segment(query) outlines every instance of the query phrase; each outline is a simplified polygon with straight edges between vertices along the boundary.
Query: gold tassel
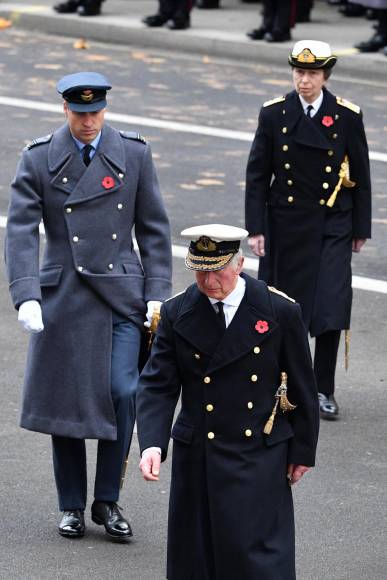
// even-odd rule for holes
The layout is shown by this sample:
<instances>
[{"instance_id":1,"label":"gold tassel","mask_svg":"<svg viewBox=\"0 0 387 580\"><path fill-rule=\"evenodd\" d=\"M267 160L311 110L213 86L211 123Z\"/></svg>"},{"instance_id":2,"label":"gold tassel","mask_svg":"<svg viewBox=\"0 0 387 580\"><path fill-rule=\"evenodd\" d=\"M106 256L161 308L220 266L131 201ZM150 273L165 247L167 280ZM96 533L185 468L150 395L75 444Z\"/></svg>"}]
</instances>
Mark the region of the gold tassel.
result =
<instances>
[{"instance_id":1,"label":"gold tassel","mask_svg":"<svg viewBox=\"0 0 387 580\"><path fill-rule=\"evenodd\" d=\"M349 365L349 357L350 337L350 330L346 329L348 330L345 330L345 370L348 371Z\"/></svg>"},{"instance_id":2,"label":"gold tassel","mask_svg":"<svg viewBox=\"0 0 387 580\"><path fill-rule=\"evenodd\" d=\"M150 350L154 336L156 332L158 324L160 320L160 308L159 306L155 306L154 310L152 315L151 324L148 330L148 337L149 335L148 344L148 350Z\"/></svg>"},{"instance_id":3,"label":"gold tassel","mask_svg":"<svg viewBox=\"0 0 387 580\"><path fill-rule=\"evenodd\" d=\"M296 407L296 405L291 404L287 397L287 372L281 372L281 383L279 387L276 392L275 397L276 401L272 411L271 415L266 423L264 428L264 432L266 435L270 435L273 427L275 418L279 404L282 412L288 412L294 410Z\"/></svg>"},{"instance_id":4,"label":"gold tassel","mask_svg":"<svg viewBox=\"0 0 387 580\"><path fill-rule=\"evenodd\" d=\"M124 488L123 487L124 482L127 469L128 465L128 456L127 456L123 463L121 475L120 484L120 489Z\"/></svg>"},{"instance_id":5,"label":"gold tassel","mask_svg":"<svg viewBox=\"0 0 387 580\"><path fill-rule=\"evenodd\" d=\"M333 192L329 198L326 204L329 207L333 207L336 200L337 195L340 190L342 185L345 187L350 188L354 187L356 184L356 182L350 180L349 169L349 160L346 154L342 163L341 162L341 167L339 173L339 180Z\"/></svg>"}]
</instances>

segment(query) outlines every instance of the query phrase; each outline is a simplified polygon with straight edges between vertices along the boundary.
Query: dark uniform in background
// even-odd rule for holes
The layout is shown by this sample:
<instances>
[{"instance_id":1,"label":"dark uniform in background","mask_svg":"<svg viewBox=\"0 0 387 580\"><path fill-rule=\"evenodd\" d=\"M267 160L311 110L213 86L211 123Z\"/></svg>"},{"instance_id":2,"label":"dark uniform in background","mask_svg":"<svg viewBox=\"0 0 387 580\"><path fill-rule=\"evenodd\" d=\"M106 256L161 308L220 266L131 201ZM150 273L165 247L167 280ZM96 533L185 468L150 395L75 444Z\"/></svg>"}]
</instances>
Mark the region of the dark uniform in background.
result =
<instances>
[{"instance_id":1,"label":"dark uniform in background","mask_svg":"<svg viewBox=\"0 0 387 580\"><path fill-rule=\"evenodd\" d=\"M368 150L360 108L350 102L335 96L323 87L321 104L313 118L309 117L296 91L265 103L260 113L258 127L248 160L246 178L246 227L252 237L264 233L266 255L260 259L259 277L287 293L300 303L306 328L317 339L314 363L320 398L320 408L324 418L337 418L338 408L333 395L336 361L341 329L349 329L352 299L351 276L351 260L353 240L363 241L371 236L371 194ZM289 60L295 71L329 69L336 61L325 42L300 41L295 47ZM350 178L342 165L346 158L349 162Z\"/></svg>"},{"instance_id":2,"label":"dark uniform in background","mask_svg":"<svg viewBox=\"0 0 387 580\"><path fill-rule=\"evenodd\" d=\"M131 536L130 526L117 507L123 462L129 449L135 418L135 400L138 377L138 356L147 303L168 298L171 288L171 252L169 226L159 188L149 145L135 133L120 132L103 123L107 89L112 88L102 75L95 73L77 73L63 78L58 84L58 91L63 93L67 123L52 134L34 141L24 150L12 186L7 228L6 259L12 298L25 327L35 332L31 337L25 377L21 421L24 428L52 435L54 467L60 510L65 511L58 532L69 537L84 535L84 513L87 497L85 438L99 439L92 516L95 523L104 524L108 535L125 539ZM39 224L42 219L47 239L39 269ZM132 236L133 227L139 247L141 263L134 250Z\"/></svg>"},{"instance_id":3,"label":"dark uniform in background","mask_svg":"<svg viewBox=\"0 0 387 580\"><path fill-rule=\"evenodd\" d=\"M247 232L238 228L212 224L187 229L181 234L192 239L185 265L196 271L197 282L162 305L160 321L150 359L141 374L137 400L138 409L137 422L140 447L143 454L140 466L146 479L154 479L148 467L160 462L154 447L160 447L161 461L166 459L175 409L181 394L181 408L172 430L173 456L169 514L167 579L172 580L295 580L294 519L291 488L286 481L290 463L304 469L314 465L319 422L317 394L306 334L299 306L264 283L240 272L244 259L239 257L237 267L231 262ZM264 429L272 411L282 371L288 373L288 399L298 407L286 414L278 409L271 433L265 434ZM222 311L210 290L231 275L237 284L222 300ZM234 316L229 323L228 312L234 309Z\"/></svg>"},{"instance_id":4,"label":"dark uniform in background","mask_svg":"<svg viewBox=\"0 0 387 580\"><path fill-rule=\"evenodd\" d=\"M296 16L296 0L264 0L263 5L262 19L261 26L248 32L247 35L253 40L265 40L268 42L282 42L287 41L291 38L290 29L294 24Z\"/></svg>"},{"instance_id":5,"label":"dark uniform in background","mask_svg":"<svg viewBox=\"0 0 387 580\"><path fill-rule=\"evenodd\" d=\"M159 27L167 24L168 28L172 30L182 30L190 27L190 14L195 0L159 0L159 7L157 13L143 18L143 23L150 27Z\"/></svg>"},{"instance_id":6,"label":"dark uniform in background","mask_svg":"<svg viewBox=\"0 0 387 580\"><path fill-rule=\"evenodd\" d=\"M101 11L101 7L103 0L63 0L65 1L54 4L53 8L56 12L65 14L69 13L73 13L77 12L81 16L93 16L100 15Z\"/></svg>"}]
</instances>

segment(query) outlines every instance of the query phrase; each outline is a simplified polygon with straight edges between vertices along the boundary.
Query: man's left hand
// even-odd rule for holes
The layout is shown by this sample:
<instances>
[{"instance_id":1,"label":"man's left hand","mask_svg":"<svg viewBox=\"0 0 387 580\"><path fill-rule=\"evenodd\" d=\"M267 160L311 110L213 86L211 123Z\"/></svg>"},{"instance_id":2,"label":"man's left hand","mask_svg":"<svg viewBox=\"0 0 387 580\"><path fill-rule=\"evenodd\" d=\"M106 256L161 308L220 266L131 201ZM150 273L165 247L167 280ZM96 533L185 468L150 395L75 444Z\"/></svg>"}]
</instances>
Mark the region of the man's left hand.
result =
<instances>
[{"instance_id":1,"label":"man's left hand","mask_svg":"<svg viewBox=\"0 0 387 580\"><path fill-rule=\"evenodd\" d=\"M153 315L155 310L160 309L162 302L158 301L149 301L148 300L147 305L146 322L145 320L144 325L148 328L150 328L152 320Z\"/></svg>"},{"instance_id":2,"label":"man's left hand","mask_svg":"<svg viewBox=\"0 0 387 580\"><path fill-rule=\"evenodd\" d=\"M366 239L353 239L352 242L352 251L355 253L359 253L361 250L366 241Z\"/></svg>"},{"instance_id":3,"label":"man's left hand","mask_svg":"<svg viewBox=\"0 0 387 580\"><path fill-rule=\"evenodd\" d=\"M287 476L289 484L290 485L292 485L298 482L306 472L310 470L310 467L305 466L301 465L289 464L288 467Z\"/></svg>"}]
</instances>

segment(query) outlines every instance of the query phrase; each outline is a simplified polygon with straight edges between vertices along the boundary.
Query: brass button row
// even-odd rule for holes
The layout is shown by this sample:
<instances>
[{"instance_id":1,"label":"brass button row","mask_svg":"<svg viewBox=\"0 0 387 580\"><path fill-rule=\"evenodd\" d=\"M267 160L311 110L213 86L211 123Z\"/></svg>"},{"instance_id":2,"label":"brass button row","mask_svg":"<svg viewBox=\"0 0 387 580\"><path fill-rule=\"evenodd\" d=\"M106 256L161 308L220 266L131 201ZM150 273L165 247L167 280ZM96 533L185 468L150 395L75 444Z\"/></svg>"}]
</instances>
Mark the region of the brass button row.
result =
<instances>
[{"instance_id":1,"label":"brass button row","mask_svg":"<svg viewBox=\"0 0 387 580\"><path fill-rule=\"evenodd\" d=\"M256 374L252 374L254 375L251 375L250 380L253 382L257 382L258 380L258 376ZM205 376L203 380L204 383L207 384L211 383L211 378L209 376ZM109 267L112 266L110 263Z\"/></svg>"},{"instance_id":2,"label":"brass button row","mask_svg":"<svg viewBox=\"0 0 387 580\"><path fill-rule=\"evenodd\" d=\"M214 405L210 403L208 403L205 408L207 412L212 412L214 409ZM250 410L253 409L254 405L253 402L249 401L247 404L247 408Z\"/></svg>"},{"instance_id":3,"label":"brass button row","mask_svg":"<svg viewBox=\"0 0 387 580\"><path fill-rule=\"evenodd\" d=\"M252 430L250 429L245 429L244 434L247 437L251 437L253 434ZM215 438L215 436L214 432L211 432L211 431L207 433L207 438L211 440Z\"/></svg>"}]
</instances>

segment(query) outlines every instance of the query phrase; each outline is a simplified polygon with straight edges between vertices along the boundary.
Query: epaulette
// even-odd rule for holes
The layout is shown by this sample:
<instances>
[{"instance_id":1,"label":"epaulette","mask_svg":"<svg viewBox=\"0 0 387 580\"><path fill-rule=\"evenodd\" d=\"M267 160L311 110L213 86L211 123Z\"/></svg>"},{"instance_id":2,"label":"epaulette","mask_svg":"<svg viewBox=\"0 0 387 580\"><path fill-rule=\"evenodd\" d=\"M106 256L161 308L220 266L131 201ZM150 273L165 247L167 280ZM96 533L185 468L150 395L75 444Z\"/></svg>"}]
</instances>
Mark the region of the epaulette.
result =
<instances>
[{"instance_id":1,"label":"epaulette","mask_svg":"<svg viewBox=\"0 0 387 580\"><path fill-rule=\"evenodd\" d=\"M144 144L146 144L146 142L145 140L139 133L130 131L119 131L122 137L124 138L138 141Z\"/></svg>"},{"instance_id":2,"label":"epaulette","mask_svg":"<svg viewBox=\"0 0 387 580\"><path fill-rule=\"evenodd\" d=\"M53 134L48 134L48 135L41 137L37 138L33 140L28 144L26 146L23 150L27 150L31 149L36 146L50 142L52 138Z\"/></svg>"},{"instance_id":3,"label":"epaulette","mask_svg":"<svg viewBox=\"0 0 387 580\"><path fill-rule=\"evenodd\" d=\"M177 297L178 296L183 294L184 292L185 294L186 289L185 289L182 291L177 293L164 301L165 302L167 302Z\"/></svg>"},{"instance_id":4,"label":"epaulette","mask_svg":"<svg viewBox=\"0 0 387 580\"><path fill-rule=\"evenodd\" d=\"M337 96L336 98L337 104L338 104L347 108L358 114L360 114L361 109L360 108L359 106L341 97Z\"/></svg>"},{"instance_id":5,"label":"epaulette","mask_svg":"<svg viewBox=\"0 0 387 580\"><path fill-rule=\"evenodd\" d=\"M281 102L285 101L285 97L283 95L282 97L278 97L264 102L263 107L267 107L277 103L281 103Z\"/></svg>"},{"instance_id":6,"label":"epaulette","mask_svg":"<svg viewBox=\"0 0 387 580\"><path fill-rule=\"evenodd\" d=\"M268 286L268 289L269 291L279 295L294 303L297 302L292 298L290 297L285 293L279 290L274 287L270 286Z\"/></svg>"}]
</instances>

